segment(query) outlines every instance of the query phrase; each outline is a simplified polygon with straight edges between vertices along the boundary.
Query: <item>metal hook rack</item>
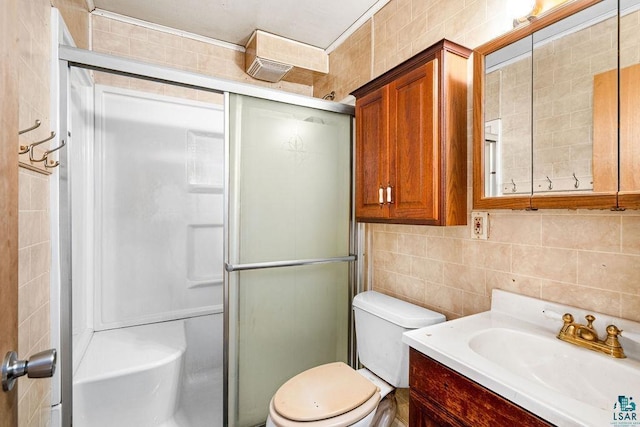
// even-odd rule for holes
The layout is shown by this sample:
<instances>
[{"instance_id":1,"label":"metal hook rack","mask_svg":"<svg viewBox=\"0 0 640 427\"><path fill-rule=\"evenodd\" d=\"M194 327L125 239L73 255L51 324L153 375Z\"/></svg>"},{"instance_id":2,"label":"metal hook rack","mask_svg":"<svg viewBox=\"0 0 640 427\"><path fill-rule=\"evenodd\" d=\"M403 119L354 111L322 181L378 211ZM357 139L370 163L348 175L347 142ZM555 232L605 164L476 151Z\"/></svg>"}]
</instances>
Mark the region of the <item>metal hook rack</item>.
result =
<instances>
[{"instance_id":1,"label":"metal hook rack","mask_svg":"<svg viewBox=\"0 0 640 427\"><path fill-rule=\"evenodd\" d=\"M58 147L44 151L42 157L38 159L34 158L34 147L38 146L55 138L56 134L54 131L51 131L50 136L40 141L34 142L28 145L20 145L18 153L20 155L29 153L29 161L36 163L44 162L44 166L49 169L57 167L60 163L57 161L49 161L48 156L52 153L60 149L65 145L65 141L63 139ZM35 130L42 124L41 120L35 120L34 126L18 131L19 135Z\"/></svg>"}]
</instances>

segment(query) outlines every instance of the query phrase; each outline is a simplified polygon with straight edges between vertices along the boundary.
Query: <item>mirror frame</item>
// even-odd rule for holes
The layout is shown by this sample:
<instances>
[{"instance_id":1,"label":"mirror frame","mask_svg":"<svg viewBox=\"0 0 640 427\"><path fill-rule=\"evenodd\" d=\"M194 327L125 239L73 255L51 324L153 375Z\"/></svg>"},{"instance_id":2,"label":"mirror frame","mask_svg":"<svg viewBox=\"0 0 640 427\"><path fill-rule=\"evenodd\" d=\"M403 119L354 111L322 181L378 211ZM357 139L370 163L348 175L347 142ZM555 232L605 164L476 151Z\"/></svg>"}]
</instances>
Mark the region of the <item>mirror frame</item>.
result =
<instances>
[{"instance_id":1,"label":"mirror frame","mask_svg":"<svg viewBox=\"0 0 640 427\"><path fill-rule=\"evenodd\" d=\"M576 209L580 208L595 209L617 209L617 192L607 193L572 194L568 193L560 194L537 194L531 193L527 195L491 197L484 196L484 136L485 56L523 38L530 36L535 32L567 17L602 1L603 0L571 0L536 18L529 23L520 26L511 31L476 48L473 52L473 168L473 209L525 209L529 210L546 209Z\"/></svg>"}]
</instances>

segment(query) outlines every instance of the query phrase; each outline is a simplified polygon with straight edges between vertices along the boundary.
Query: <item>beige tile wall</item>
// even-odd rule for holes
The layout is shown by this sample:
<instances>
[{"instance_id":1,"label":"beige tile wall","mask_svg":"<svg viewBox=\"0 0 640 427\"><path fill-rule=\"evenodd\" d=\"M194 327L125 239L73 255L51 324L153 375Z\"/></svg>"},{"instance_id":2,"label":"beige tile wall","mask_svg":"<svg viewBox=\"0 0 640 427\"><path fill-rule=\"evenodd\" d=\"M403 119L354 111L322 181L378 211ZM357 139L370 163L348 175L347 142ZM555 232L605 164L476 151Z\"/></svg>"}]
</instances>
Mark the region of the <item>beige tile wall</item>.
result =
<instances>
[{"instance_id":1,"label":"beige tile wall","mask_svg":"<svg viewBox=\"0 0 640 427\"><path fill-rule=\"evenodd\" d=\"M89 14L87 8L87 4L86 0L51 0L51 4L59 10L72 36L77 47L85 49L90 49L90 44L89 19Z\"/></svg>"},{"instance_id":2,"label":"beige tile wall","mask_svg":"<svg viewBox=\"0 0 640 427\"><path fill-rule=\"evenodd\" d=\"M50 257L49 218L49 178L37 172L21 169L19 176L19 257L18 291L19 305L18 311L19 331L18 353L23 359L51 347L50 336L49 279ZM46 379L35 380L24 377L18 382L19 400L19 426L45 426L49 424L50 395L50 380Z\"/></svg>"},{"instance_id":3,"label":"beige tile wall","mask_svg":"<svg viewBox=\"0 0 640 427\"><path fill-rule=\"evenodd\" d=\"M18 299L19 335L18 352L20 357L24 358L50 347L49 288L50 252L49 229L49 179L47 175L21 169L19 175L19 290ZM50 94L50 4L48 0L18 1L19 31L19 61L18 65L19 83L19 127L23 129L31 126L36 119L43 121L41 127L20 137L21 145L48 137L51 129L49 108ZM50 425L50 379L32 380L24 377L18 383L18 426L40 427Z\"/></svg>"},{"instance_id":4,"label":"beige tile wall","mask_svg":"<svg viewBox=\"0 0 640 427\"><path fill-rule=\"evenodd\" d=\"M442 312L449 318L457 318L489 309L491 290L497 288L549 300L570 304L613 315L640 321L640 253L638 249L638 234L640 230L640 214L636 211L617 213L606 211L560 211L528 212L492 211L489 218L490 236L488 241L471 240L469 227L452 227L444 228L413 226L372 225L368 228L373 240L373 285L376 289Z\"/></svg>"},{"instance_id":5,"label":"beige tile wall","mask_svg":"<svg viewBox=\"0 0 640 427\"><path fill-rule=\"evenodd\" d=\"M494 211L490 212L490 235L487 241L471 240L469 227L445 227L386 225L367 225L367 233L372 243L367 258L372 274L373 288L445 313L450 318L473 314L489 308L492 288L499 288L575 305L640 321L640 212L580 211ZM330 75L316 81L315 96L334 89L341 96L444 37L472 48L508 31L513 17L506 16L509 0L393 0L330 55ZM367 61L371 63L369 76L353 80L357 67L364 68ZM468 121L471 126L471 101L472 85L470 64L469 75ZM346 58L350 68L344 70L333 65L337 57ZM469 149L469 174L471 178L471 149ZM469 147L471 147L471 132L469 127Z\"/></svg>"},{"instance_id":6,"label":"beige tile wall","mask_svg":"<svg viewBox=\"0 0 640 427\"><path fill-rule=\"evenodd\" d=\"M512 18L506 16L509 0L391 0L386 6L330 54L330 74L314 81L314 95L318 97L333 90L337 94L336 99L341 99L353 90L445 37L470 48L477 46L510 29Z\"/></svg>"},{"instance_id":7,"label":"beige tile wall","mask_svg":"<svg viewBox=\"0 0 640 427\"><path fill-rule=\"evenodd\" d=\"M49 102L50 36L50 6L48 1L39 0L19 2L18 36L19 40L19 129L25 129L31 127L37 119L41 121L40 127L19 137L20 145L27 146L32 142L44 140L50 135L51 129L49 121ZM45 170L43 163L29 161L29 154L22 154L20 158L20 162L29 166ZM43 152L50 147L50 141L36 147L34 151L34 158L40 158Z\"/></svg>"},{"instance_id":8,"label":"beige tile wall","mask_svg":"<svg viewBox=\"0 0 640 427\"><path fill-rule=\"evenodd\" d=\"M335 90L335 99L340 100L346 97L350 91L368 82L371 78L372 69L371 58L372 29L370 23L366 23L353 34L333 52L329 56L329 73L325 76L320 77L314 81L314 96L321 97Z\"/></svg>"}]
</instances>

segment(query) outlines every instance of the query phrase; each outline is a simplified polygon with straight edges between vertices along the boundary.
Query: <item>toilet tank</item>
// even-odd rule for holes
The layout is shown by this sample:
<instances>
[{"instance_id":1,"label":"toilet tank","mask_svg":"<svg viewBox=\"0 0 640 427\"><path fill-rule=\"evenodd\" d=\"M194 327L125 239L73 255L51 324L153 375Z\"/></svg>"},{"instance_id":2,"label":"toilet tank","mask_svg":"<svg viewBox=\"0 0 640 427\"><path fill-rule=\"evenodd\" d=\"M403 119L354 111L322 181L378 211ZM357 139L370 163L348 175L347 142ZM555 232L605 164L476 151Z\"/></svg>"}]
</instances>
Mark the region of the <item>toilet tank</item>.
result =
<instances>
[{"instance_id":1,"label":"toilet tank","mask_svg":"<svg viewBox=\"0 0 640 427\"><path fill-rule=\"evenodd\" d=\"M355 316L356 340L359 360L365 367L390 384L397 388L405 388L409 386L408 380L409 368L409 346L402 342L402 334L406 331L446 321L443 314L373 291L368 291L356 295L353 301L353 308Z\"/></svg>"}]
</instances>

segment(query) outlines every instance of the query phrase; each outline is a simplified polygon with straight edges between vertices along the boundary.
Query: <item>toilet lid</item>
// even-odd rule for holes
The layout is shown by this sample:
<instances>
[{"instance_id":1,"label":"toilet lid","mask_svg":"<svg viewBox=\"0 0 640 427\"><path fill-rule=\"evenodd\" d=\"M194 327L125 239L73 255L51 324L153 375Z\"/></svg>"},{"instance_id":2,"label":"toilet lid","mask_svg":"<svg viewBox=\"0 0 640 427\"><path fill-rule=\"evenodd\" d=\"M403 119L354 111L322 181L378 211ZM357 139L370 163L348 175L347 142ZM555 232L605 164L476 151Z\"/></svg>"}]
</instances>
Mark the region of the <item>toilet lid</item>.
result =
<instances>
[{"instance_id":1,"label":"toilet lid","mask_svg":"<svg viewBox=\"0 0 640 427\"><path fill-rule=\"evenodd\" d=\"M336 362L319 366L303 372L292 378L280 387L274 396L273 401L274 408L278 414L287 419L297 421L315 421L337 416L352 410L370 399L378 390L376 386L343 362Z\"/></svg>"}]
</instances>

